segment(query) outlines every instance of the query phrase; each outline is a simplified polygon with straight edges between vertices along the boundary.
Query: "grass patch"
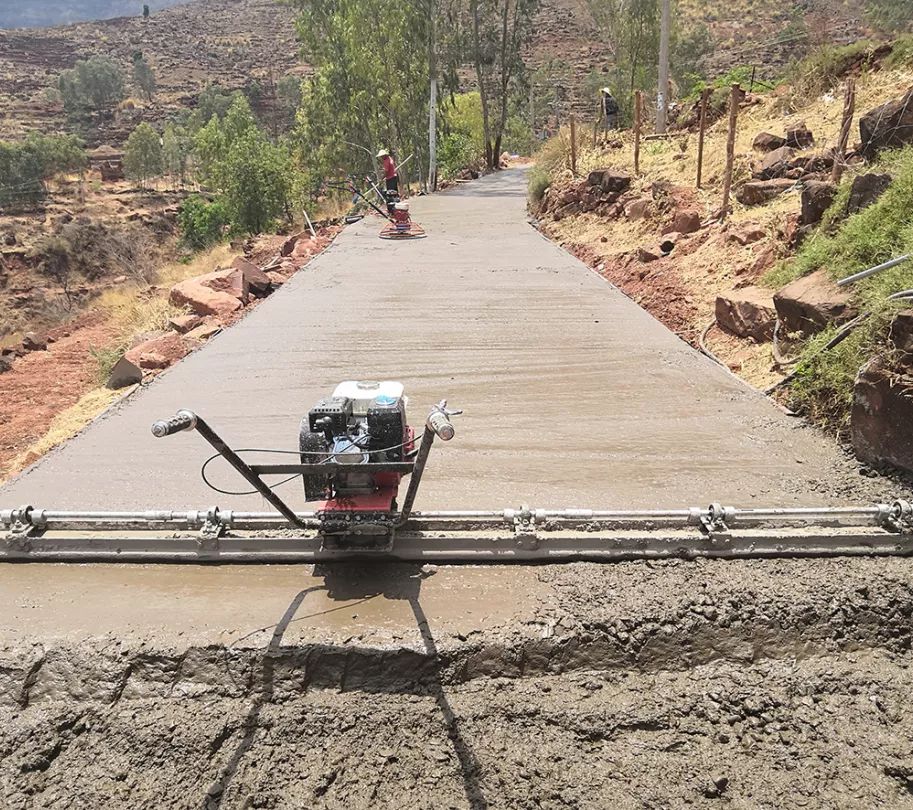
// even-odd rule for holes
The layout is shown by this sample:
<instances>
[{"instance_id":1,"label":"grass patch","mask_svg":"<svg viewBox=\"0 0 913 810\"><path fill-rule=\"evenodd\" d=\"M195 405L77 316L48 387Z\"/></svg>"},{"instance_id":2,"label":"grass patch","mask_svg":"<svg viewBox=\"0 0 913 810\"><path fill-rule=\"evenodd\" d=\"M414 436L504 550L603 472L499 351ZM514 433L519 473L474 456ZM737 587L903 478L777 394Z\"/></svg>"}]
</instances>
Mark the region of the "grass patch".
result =
<instances>
[{"instance_id":1,"label":"grass patch","mask_svg":"<svg viewBox=\"0 0 913 810\"><path fill-rule=\"evenodd\" d=\"M894 69L913 66L913 34L904 34L896 39L893 44L891 52L885 60L885 67L889 69Z\"/></svg>"},{"instance_id":2,"label":"grass patch","mask_svg":"<svg viewBox=\"0 0 913 810\"><path fill-rule=\"evenodd\" d=\"M837 86L843 77L855 63L861 62L864 69L869 67L873 59L875 46L871 41L863 40L843 46L825 45L815 50L791 66L786 75L786 80L791 86L790 100L795 104L811 101Z\"/></svg>"},{"instance_id":3,"label":"grass patch","mask_svg":"<svg viewBox=\"0 0 913 810\"><path fill-rule=\"evenodd\" d=\"M835 431L839 436L846 437L849 426L855 378L860 368L872 357L884 349L892 311L898 307L882 306L879 312L874 313L853 330L849 336L836 346L826 351L822 349L837 333L838 327L831 327L809 340L804 347L790 390L793 406L799 408L815 423Z\"/></svg>"},{"instance_id":4,"label":"grass patch","mask_svg":"<svg viewBox=\"0 0 913 810\"><path fill-rule=\"evenodd\" d=\"M530 202L537 203L541 201L547 188L551 185L551 178L547 172L538 166L534 166L529 172L528 191L528 195Z\"/></svg>"}]
</instances>

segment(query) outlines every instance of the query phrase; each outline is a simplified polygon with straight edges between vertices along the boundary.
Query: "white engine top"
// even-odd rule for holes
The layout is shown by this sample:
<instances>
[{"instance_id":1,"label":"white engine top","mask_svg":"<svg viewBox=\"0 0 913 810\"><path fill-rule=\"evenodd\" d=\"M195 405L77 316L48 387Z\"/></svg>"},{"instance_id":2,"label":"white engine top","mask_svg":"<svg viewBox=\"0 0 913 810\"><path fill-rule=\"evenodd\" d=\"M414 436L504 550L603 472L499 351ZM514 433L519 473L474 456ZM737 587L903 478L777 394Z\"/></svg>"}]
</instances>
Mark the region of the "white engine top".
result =
<instances>
[{"instance_id":1,"label":"white engine top","mask_svg":"<svg viewBox=\"0 0 913 810\"><path fill-rule=\"evenodd\" d=\"M395 400L404 398L404 384L394 381L346 381L339 384L333 392L333 397L344 397L353 401L353 416L365 416L372 401L378 397L385 396Z\"/></svg>"}]
</instances>

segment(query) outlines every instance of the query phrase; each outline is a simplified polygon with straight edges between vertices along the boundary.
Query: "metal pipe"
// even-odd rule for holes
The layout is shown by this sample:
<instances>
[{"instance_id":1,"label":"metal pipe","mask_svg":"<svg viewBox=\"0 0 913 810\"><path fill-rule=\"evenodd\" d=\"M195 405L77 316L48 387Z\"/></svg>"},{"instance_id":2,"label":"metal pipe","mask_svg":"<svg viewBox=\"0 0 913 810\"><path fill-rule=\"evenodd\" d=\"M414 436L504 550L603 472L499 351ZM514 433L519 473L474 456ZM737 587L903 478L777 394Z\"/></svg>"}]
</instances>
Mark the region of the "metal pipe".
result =
<instances>
[{"instance_id":1,"label":"metal pipe","mask_svg":"<svg viewBox=\"0 0 913 810\"><path fill-rule=\"evenodd\" d=\"M912 254L906 254L890 260L837 281L837 286L845 286L866 278L884 270L894 267L910 259Z\"/></svg>"},{"instance_id":2,"label":"metal pipe","mask_svg":"<svg viewBox=\"0 0 913 810\"><path fill-rule=\"evenodd\" d=\"M156 422L152 427L153 436L162 437L181 430L196 430L248 483L286 518L294 525L300 525L295 513L227 444L203 419L190 410L179 411L170 424L166 422Z\"/></svg>"}]
</instances>

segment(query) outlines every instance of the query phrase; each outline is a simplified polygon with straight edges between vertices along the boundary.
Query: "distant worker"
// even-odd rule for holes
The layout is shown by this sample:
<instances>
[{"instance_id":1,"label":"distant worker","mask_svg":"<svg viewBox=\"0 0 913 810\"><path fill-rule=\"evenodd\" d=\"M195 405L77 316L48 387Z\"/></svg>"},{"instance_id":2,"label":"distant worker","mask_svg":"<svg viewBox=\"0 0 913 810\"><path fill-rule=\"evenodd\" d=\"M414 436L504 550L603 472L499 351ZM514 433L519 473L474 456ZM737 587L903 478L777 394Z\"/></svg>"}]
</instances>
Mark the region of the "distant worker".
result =
<instances>
[{"instance_id":1,"label":"distant worker","mask_svg":"<svg viewBox=\"0 0 913 810\"><path fill-rule=\"evenodd\" d=\"M377 153L377 158L382 161L382 167L384 175L386 190L398 194L398 173L395 161L387 149L382 149Z\"/></svg>"},{"instance_id":2,"label":"distant worker","mask_svg":"<svg viewBox=\"0 0 913 810\"><path fill-rule=\"evenodd\" d=\"M617 103L613 96L609 87L604 87L601 91L601 114L603 121L603 131L614 130L618 128L618 118L619 108Z\"/></svg>"}]
</instances>

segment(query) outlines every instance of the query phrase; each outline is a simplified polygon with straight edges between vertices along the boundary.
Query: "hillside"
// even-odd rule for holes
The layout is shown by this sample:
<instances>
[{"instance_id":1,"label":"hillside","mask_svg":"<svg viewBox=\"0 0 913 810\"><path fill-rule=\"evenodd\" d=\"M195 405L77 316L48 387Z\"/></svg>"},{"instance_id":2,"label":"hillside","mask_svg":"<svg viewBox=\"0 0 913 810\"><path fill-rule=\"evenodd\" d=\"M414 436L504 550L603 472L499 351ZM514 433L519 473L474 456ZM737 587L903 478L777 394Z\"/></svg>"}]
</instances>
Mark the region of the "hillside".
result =
<instances>
[{"instance_id":1,"label":"hillside","mask_svg":"<svg viewBox=\"0 0 913 810\"><path fill-rule=\"evenodd\" d=\"M98 0L33 0L18 6L13 5L0 7L0 28L24 28L58 26L86 20L98 20L124 16L135 16L141 14L144 5L148 5L153 12L188 0L99 0Z\"/></svg>"}]
</instances>

